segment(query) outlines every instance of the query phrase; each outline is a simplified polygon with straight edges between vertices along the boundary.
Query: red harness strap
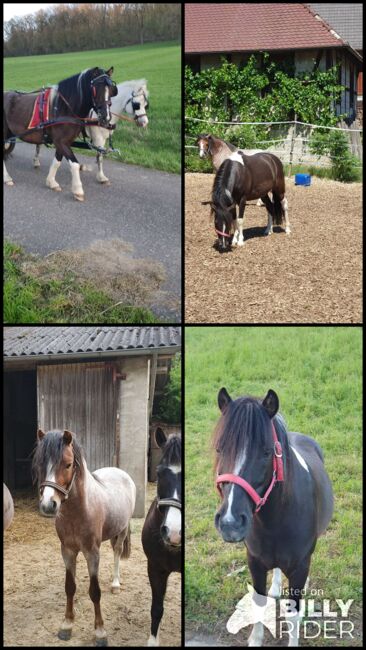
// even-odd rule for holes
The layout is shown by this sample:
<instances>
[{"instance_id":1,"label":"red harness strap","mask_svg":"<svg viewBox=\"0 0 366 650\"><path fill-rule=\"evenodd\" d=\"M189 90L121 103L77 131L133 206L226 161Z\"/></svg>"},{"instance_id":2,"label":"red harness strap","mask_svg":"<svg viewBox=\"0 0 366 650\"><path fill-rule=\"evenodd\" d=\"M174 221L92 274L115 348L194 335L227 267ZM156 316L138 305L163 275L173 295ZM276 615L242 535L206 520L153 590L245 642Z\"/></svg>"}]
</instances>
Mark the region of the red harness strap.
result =
<instances>
[{"instance_id":1,"label":"red harness strap","mask_svg":"<svg viewBox=\"0 0 366 650\"><path fill-rule=\"evenodd\" d=\"M262 498L251 485L244 479L237 475L228 473L219 475L216 479L216 485L221 496L222 496L222 492L220 484L226 482L237 484L247 492L254 502L256 506L255 512L256 514L266 502L276 482L284 482L282 448L277 436L273 422L272 423L272 433L274 444L273 467L273 473L271 482Z\"/></svg>"},{"instance_id":2,"label":"red harness strap","mask_svg":"<svg viewBox=\"0 0 366 650\"><path fill-rule=\"evenodd\" d=\"M34 104L32 116L29 124L28 129L37 127L40 123L45 122L49 120L49 101L52 88L47 88L38 94Z\"/></svg>"}]
</instances>

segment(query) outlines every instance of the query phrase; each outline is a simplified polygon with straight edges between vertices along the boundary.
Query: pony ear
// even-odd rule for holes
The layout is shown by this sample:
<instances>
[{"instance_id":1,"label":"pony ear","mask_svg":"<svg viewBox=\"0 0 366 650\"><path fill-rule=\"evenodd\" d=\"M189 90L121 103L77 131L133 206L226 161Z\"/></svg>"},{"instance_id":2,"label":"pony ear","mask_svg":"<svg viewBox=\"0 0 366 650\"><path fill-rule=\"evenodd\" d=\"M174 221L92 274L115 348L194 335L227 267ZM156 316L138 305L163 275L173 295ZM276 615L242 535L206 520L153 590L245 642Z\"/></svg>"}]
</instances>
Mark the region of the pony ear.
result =
<instances>
[{"instance_id":1,"label":"pony ear","mask_svg":"<svg viewBox=\"0 0 366 650\"><path fill-rule=\"evenodd\" d=\"M74 434L71 432L67 430L64 430L63 436L63 440L65 444L69 445L72 442Z\"/></svg>"},{"instance_id":2,"label":"pony ear","mask_svg":"<svg viewBox=\"0 0 366 650\"><path fill-rule=\"evenodd\" d=\"M106 75L107 74L111 77L113 73L114 69L113 65L109 70L106 71Z\"/></svg>"},{"instance_id":3,"label":"pony ear","mask_svg":"<svg viewBox=\"0 0 366 650\"><path fill-rule=\"evenodd\" d=\"M218 405L221 411L224 412L228 405L232 400L225 388L223 388L225 387L221 388L218 394Z\"/></svg>"},{"instance_id":4,"label":"pony ear","mask_svg":"<svg viewBox=\"0 0 366 650\"><path fill-rule=\"evenodd\" d=\"M155 439L159 447L162 448L164 447L167 441L167 437L163 430L159 427L158 426L155 432Z\"/></svg>"},{"instance_id":5,"label":"pony ear","mask_svg":"<svg viewBox=\"0 0 366 650\"><path fill-rule=\"evenodd\" d=\"M279 400L277 394L271 389L270 388L267 394L262 403L269 416L271 419L275 416L278 411L279 407Z\"/></svg>"},{"instance_id":6,"label":"pony ear","mask_svg":"<svg viewBox=\"0 0 366 650\"><path fill-rule=\"evenodd\" d=\"M40 442L41 442L41 440L45 437L45 433L40 429L38 429L37 434L37 441Z\"/></svg>"}]
</instances>

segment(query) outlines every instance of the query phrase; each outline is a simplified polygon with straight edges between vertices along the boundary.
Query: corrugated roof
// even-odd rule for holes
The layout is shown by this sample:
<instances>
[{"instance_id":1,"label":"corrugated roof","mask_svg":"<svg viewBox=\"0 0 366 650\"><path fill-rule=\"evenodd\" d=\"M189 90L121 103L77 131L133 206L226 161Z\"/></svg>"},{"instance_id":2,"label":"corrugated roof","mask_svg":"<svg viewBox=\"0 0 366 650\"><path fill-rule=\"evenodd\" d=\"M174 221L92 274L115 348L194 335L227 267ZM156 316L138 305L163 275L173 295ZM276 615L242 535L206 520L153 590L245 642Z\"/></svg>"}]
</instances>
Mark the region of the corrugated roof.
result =
<instances>
[{"instance_id":1,"label":"corrugated roof","mask_svg":"<svg viewBox=\"0 0 366 650\"><path fill-rule=\"evenodd\" d=\"M304 3L239 3L235 4L213 3L185 3L185 53L192 53L246 51L302 49L325 47L337 47L347 45L344 41L332 32L329 26L312 12Z\"/></svg>"},{"instance_id":2,"label":"corrugated roof","mask_svg":"<svg viewBox=\"0 0 366 650\"><path fill-rule=\"evenodd\" d=\"M173 347L181 348L181 331L179 327L160 326L152 327L95 326L81 327L73 326L37 327L4 327L4 354L5 358L29 356L68 354L73 354L77 353L147 349L161 349Z\"/></svg>"}]
</instances>

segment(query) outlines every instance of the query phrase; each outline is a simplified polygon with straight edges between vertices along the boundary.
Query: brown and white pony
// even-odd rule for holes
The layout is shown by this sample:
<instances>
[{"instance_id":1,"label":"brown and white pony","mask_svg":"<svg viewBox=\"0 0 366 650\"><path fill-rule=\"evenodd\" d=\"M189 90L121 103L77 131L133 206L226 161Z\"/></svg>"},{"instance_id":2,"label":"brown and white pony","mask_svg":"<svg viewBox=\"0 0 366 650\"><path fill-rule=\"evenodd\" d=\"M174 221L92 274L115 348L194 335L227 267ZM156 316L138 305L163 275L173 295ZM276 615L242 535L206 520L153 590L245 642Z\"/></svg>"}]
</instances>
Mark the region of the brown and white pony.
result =
<instances>
[{"instance_id":1,"label":"brown and white pony","mask_svg":"<svg viewBox=\"0 0 366 650\"><path fill-rule=\"evenodd\" d=\"M61 543L61 550L66 570L65 588L67 599L65 618L57 635L62 640L70 640L75 616L73 602L76 586L75 580L77 555L81 551L86 558L90 580L89 594L95 608L95 624L96 646L107 646L107 634L105 630L100 606L101 592L98 579L100 545L103 541L110 540L114 553L114 576L111 589L114 594L120 592L119 565L120 557L130 557L130 522L135 506L136 487L130 476L124 471L115 467L102 468L91 473L88 469L82 450L74 434L68 431L52 431L45 433L39 429L37 436L38 443L33 458L33 471L40 490L40 511L42 515L55 517L56 530Z\"/></svg>"}]
</instances>

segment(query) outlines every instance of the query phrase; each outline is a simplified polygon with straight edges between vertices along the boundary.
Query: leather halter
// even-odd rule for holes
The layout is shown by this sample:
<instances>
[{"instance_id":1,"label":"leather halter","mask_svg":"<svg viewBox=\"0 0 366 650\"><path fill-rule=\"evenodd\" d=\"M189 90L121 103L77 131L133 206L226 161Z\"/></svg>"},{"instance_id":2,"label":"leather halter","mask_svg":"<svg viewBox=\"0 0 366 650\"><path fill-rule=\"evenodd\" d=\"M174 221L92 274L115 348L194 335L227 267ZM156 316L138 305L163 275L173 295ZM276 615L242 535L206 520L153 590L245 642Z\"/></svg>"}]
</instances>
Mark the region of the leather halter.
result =
<instances>
[{"instance_id":1,"label":"leather halter","mask_svg":"<svg viewBox=\"0 0 366 650\"><path fill-rule=\"evenodd\" d=\"M159 509L160 505L161 506L175 507L179 509L181 509L182 505L180 501L178 499L170 498L164 498L162 499L158 499L157 505Z\"/></svg>"},{"instance_id":2,"label":"leather halter","mask_svg":"<svg viewBox=\"0 0 366 650\"><path fill-rule=\"evenodd\" d=\"M68 488L65 488L59 485L58 483L50 481L43 481L39 486L40 493L43 487L47 486L51 487L61 492L65 496L65 500L67 500L72 489L73 485L76 475L76 470L80 465L78 461L74 457L74 462L73 469L74 469L71 481Z\"/></svg>"},{"instance_id":3,"label":"leather halter","mask_svg":"<svg viewBox=\"0 0 366 650\"><path fill-rule=\"evenodd\" d=\"M254 512L257 513L266 502L276 482L284 482L283 465L283 458L282 448L277 436L273 422L272 423L272 435L274 444L273 463L273 473L271 482L262 498L251 485L244 479L237 475L229 473L218 475L216 479L216 485L222 498L222 491L220 484L228 482L236 484L243 488L255 503L256 507Z\"/></svg>"}]
</instances>

